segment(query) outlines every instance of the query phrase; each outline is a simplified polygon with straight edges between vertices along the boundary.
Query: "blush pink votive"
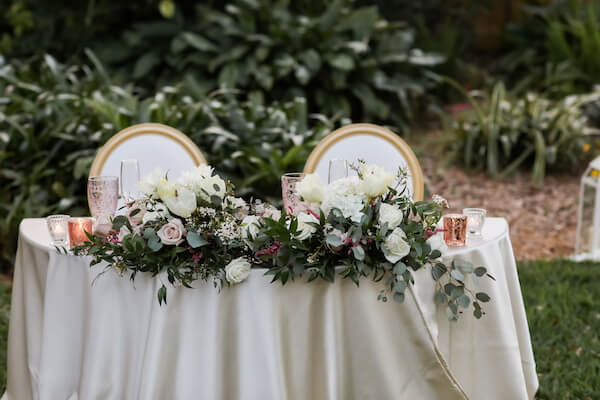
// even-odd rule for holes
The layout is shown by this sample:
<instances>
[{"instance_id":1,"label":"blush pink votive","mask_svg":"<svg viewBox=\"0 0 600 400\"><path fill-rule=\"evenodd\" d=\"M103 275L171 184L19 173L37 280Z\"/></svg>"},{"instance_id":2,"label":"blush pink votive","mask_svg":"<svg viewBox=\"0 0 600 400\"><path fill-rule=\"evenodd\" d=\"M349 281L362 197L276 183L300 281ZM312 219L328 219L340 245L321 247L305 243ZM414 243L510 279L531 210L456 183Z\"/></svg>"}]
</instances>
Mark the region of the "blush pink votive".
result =
<instances>
[{"instance_id":1,"label":"blush pink votive","mask_svg":"<svg viewBox=\"0 0 600 400\"><path fill-rule=\"evenodd\" d=\"M68 229L70 245L71 248L81 245L85 242L89 240L85 232L92 234L92 229L93 223L92 218L70 218L68 221Z\"/></svg>"}]
</instances>

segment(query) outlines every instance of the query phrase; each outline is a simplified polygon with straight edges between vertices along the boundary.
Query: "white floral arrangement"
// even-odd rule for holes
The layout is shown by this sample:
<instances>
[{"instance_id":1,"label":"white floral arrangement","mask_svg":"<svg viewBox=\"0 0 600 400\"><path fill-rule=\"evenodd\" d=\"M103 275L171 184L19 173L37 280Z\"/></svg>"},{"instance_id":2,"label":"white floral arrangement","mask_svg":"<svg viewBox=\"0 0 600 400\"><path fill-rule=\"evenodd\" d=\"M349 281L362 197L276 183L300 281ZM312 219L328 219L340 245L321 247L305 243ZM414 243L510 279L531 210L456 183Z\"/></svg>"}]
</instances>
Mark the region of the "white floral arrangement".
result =
<instances>
[{"instance_id":1,"label":"white floral arrangement","mask_svg":"<svg viewBox=\"0 0 600 400\"><path fill-rule=\"evenodd\" d=\"M276 208L260 203L252 205L234 196L231 184L216 175L210 166L201 166L186 172L173 183L162 170L153 171L139 184L144 197L129 205L126 214L112 219L112 229L107 236L89 235L89 241L74 249L75 254L92 256L92 265L103 262L122 273L129 272L132 279L141 272L160 276L165 273L171 285L190 287L195 280L213 280L216 287L240 283L248 278L251 268L263 268L266 274L283 283L303 277L310 281L318 278L333 282L337 276L352 280L358 285L360 279L368 278L385 283L378 299L385 301L390 297L399 302L403 302L406 290L416 279L412 272L424 268L429 268L436 290L435 301L446 306L449 319L456 320L463 311L472 305L474 317L480 318L483 314L481 304L490 300L489 296L482 292L475 293L467 287L467 274L476 279L489 276L486 269L463 262L444 263L442 257L447 248L441 233L437 226L447 202L441 196L434 196L434 202L413 202L406 188L406 174L401 168L395 176L381 167L362 163L355 167L357 175L325 185L317 175L310 174L297 184L297 192L308 205L306 211L296 215L284 215ZM164 282L158 292L158 303L167 302L167 290Z\"/></svg>"}]
</instances>

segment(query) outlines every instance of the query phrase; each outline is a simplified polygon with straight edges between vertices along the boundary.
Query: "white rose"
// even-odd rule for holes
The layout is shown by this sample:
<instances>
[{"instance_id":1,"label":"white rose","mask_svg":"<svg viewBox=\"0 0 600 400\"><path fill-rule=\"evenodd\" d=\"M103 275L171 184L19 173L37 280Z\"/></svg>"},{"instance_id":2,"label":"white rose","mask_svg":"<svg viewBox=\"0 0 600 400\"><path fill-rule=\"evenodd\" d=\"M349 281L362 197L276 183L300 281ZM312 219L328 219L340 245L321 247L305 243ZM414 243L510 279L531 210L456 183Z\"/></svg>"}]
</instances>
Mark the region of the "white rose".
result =
<instances>
[{"instance_id":1,"label":"white rose","mask_svg":"<svg viewBox=\"0 0 600 400\"><path fill-rule=\"evenodd\" d=\"M448 248L443 236L443 232L438 232L427 239L426 242L430 247L432 251L434 250L438 250L441 252L442 256L447 252Z\"/></svg>"},{"instance_id":2,"label":"white rose","mask_svg":"<svg viewBox=\"0 0 600 400\"><path fill-rule=\"evenodd\" d=\"M244 257L240 257L231 261L225 268L226 280L231 283L237 284L243 281L249 276L251 265Z\"/></svg>"},{"instance_id":3,"label":"white rose","mask_svg":"<svg viewBox=\"0 0 600 400\"><path fill-rule=\"evenodd\" d=\"M314 233L316 232L317 228L309 223L319 223L319 221L316 217L309 213L302 213L297 216L298 223L297 230L297 234L296 238L302 241L307 239Z\"/></svg>"},{"instance_id":4,"label":"white rose","mask_svg":"<svg viewBox=\"0 0 600 400\"><path fill-rule=\"evenodd\" d=\"M128 208L126 212L126 215L132 225L135 226L141 224L143 220L143 218L147 211L146 208L146 200L142 199L133 202ZM138 210L134 216L130 215L136 210Z\"/></svg>"},{"instance_id":5,"label":"white rose","mask_svg":"<svg viewBox=\"0 0 600 400\"><path fill-rule=\"evenodd\" d=\"M404 216L402 211L396 206L385 203L381 203L379 211L379 223L381 227L383 224L387 223L388 229L393 229L402 223Z\"/></svg>"},{"instance_id":6,"label":"white rose","mask_svg":"<svg viewBox=\"0 0 600 400\"><path fill-rule=\"evenodd\" d=\"M392 263L396 263L397 262L404 257L409 254L410 250L410 246L406 240L406 235L404 231L400 228L396 228L388 235L383 245L383 251L386 259Z\"/></svg>"},{"instance_id":7,"label":"white rose","mask_svg":"<svg viewBox=\"0 0 600 400\"><path fill-rule=\"evenodd\" d=\"M320 203L322 200L325 192L325 188L321 180L318 175L313 173L305 176L301 181L296 184L296 191L298 195L302 197L305 201L313 203Z\"/></svg>"},{"instance_id":8,"label":"white rose","mask_svg":"<svg viewBox=\"0 0 600 400\"><path fill-rule=\"evenodd\" d=\"M122 242L125 237L131 234L131 231L126 227L128 226L123 225L120 229L118 234L118 238L119 242Z\"/></svg>"},{"instance_id":9,"label":"white rose","mask_svg":"<svg viewBox=\"0 0 600 400\"><path fill-rule=\"evenodd\" d=\"M192 213L196 210L197 206L195 193L191 190L184 187L178 187L175 191L175 196L161 197L168 209L174 214L181 217L186 218L190 217Z\"/></svg>"},{"instance_id":10,"label":"white rose","mask_svg":"<svg viewBox=\"0 0 600 400\"><path fill-rule=\"evenodd\" d=\"M184 241L184 237L187 233L180 219L174 218L168 221L168 223L162 226L157 233L158 236L163 244L168 245L178 245Z\"/></svg>"},{"instance_id":11,"label":"white rose","mask_svg":"<svg viewBox=\"0 0 600 400\"><path fill-rule=\"evenodd\" d=\"M164 218L168 218L170 214L164 204L160 203L153 204L153 210L144 213L142 219L143 225L151 221Z\"/></svg>"},{"instance_id":12,"label":"white rose","mask_svg":"<svg viewBox=\"0 0 600 400\"><path fill-rule=\"evenodd\" d=\"M258 233L260 229L260 220L258 216L250 215L245 217L242 221L242 226L241 230L242 234L242 239L248 239L249 235L254 239Z\"/></svg>"},{"instance_id":13,"label":"white rose","mask_svg":"<svg viewBox=\"0 0 600 400\"><path fill-rule=\"evenodd\" d=\"M157 187L161 179L165 177L165 172L159 168L155 168L151 173L147 175L140 181L138 185L138 189L143 193L149 197L155 197L157 193L156 194Z\"/></svg>"},{"instance_id":14,"label":"white rose","mask_svg":"<svg viewBox=\"0 0 600 400\"><path fill-rule=\"evenodd\" d=\"M224 180L219 177L220 176L214 175L216 176L208 177L201 181L200 186L200 190L201 191L197 192L200 197L207 201L211 201L211 196L216 196L222 199L225 197L226 189L226 184Z\"/></svg>"},{"instance_id":15,"label":"white rose","mask_svg":"<svg viewBox=\"0 0 600 400\"><path fill-rule=\"evenodd\" d=\"M372 198L382 195L388 191L388 187L394 182L394 175L388 172L384 169L376 165L364 165L360 167L359 171L362 178L362 187L365 194Z\"/></svg>"}]
</instances>

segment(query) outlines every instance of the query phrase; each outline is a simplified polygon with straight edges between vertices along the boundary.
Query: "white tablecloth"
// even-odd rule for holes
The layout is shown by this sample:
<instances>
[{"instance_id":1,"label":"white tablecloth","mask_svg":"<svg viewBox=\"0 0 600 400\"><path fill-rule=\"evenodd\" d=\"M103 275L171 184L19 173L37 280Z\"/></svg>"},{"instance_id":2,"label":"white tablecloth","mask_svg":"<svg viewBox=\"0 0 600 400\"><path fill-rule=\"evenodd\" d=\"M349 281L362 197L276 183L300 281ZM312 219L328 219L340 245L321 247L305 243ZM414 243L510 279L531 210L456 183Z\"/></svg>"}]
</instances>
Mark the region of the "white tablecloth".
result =
<instances>
[{"instance_id":1,"label":"white tablecloth","mask_svg":"<svg viewBox=\"0 0 600 400\"><path fill-rule=\"evenodd\" d=\"M110 271L96 279L101 267L87 268L87 259L57 254L47 246L48 236L42 219L30 219L22 221L14 280L8 350L8 400L17 399L331 399L530 399L538 386L512 251L506 232L475 249L459 251L458 257L482 257L498 281L485 287L495 300L487 304L488 314L480 322L467 315L457 324L449 324L431 303L432 286L418 287L403 305L377 302L379 284L363 281L358 289L351 282L339 279L332 285L324 282L273 284L256 269L246 282L218 293L210 284L201 284L197 289L169 289L168 305L160 307L156 300L159 278L137 277L134 285ZM445 352L451 368L446 366Z\"/></svg>"},{"instance_id":2,"label":"white tablecloth","mask_svg":"<svg viewBox=\"0 0 600 400\"><path fill-rule=\"evenodd\" d=\"M513 252L506 220L502 218L487 218L483 230L483 237L478 240L467 240L467 246L460 248L451 248L444 260L448 262L452 259L470 261L475 267L484 265L496 280L481 279L477 282L470 281L468 286L477 291L483 291L489 294L492 300L482 304L486 313L480 320L476 320L470 313L463 315L458 322L448 322L444 308L434 306L430 293L419 294L420 287L415 289L420 296L420 305L427 321L435 321L430 326L438 340L438 345L452 371L465 391L471 399L501 400L506 399L533 399L538 388L538 381L528 325Z\"/></svg>"}]
</instances>

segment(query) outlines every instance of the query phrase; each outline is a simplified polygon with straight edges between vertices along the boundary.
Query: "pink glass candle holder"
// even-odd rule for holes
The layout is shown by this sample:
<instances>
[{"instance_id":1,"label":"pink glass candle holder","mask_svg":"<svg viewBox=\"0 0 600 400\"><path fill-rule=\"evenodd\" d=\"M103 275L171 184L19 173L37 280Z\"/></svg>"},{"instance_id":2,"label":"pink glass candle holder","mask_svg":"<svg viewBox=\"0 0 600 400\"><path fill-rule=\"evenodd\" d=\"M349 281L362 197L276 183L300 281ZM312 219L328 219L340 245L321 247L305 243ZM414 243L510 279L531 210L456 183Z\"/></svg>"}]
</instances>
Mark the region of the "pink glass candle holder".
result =
<instances>
[{"instance_id":1,"label":"pink glass candle holder","mask_svg":"<svg viewBox=\"0 0 600 400\"><path fill-rule=\"evenodd\" d=\"M467 226L467 216L460 214L449 214L444 216L443 220L444 230L444 240L448 246L456 246L454 247L464 246L466 242Z\"/></svg>"},{"instance_id":2,"label":"pink glass candle holder","mask_svg":"<svg viewBox=\"0 0 600 400\"><path fill-rule=\"evenodd\" d=\"M92 234L92 228L93 222L92 218L70 218L68 222L68 228L70 244L70 248L81 245L85 242L89 240L85 232Z\"/></svg>"},{"instance_id":3,"label":"pink glass candle holder","mask_svg":"<svg viewBox=\"0 0 600 400\"><path fill-rule=\"evenodd\" d=\"M287 173L282 176L282 196L284 208L286 213L294 215L297 215L306 210L306 205L300 198L296 191L296 184L303 179L304 175L303 173Z\"/></svg>"}]
</instances>

